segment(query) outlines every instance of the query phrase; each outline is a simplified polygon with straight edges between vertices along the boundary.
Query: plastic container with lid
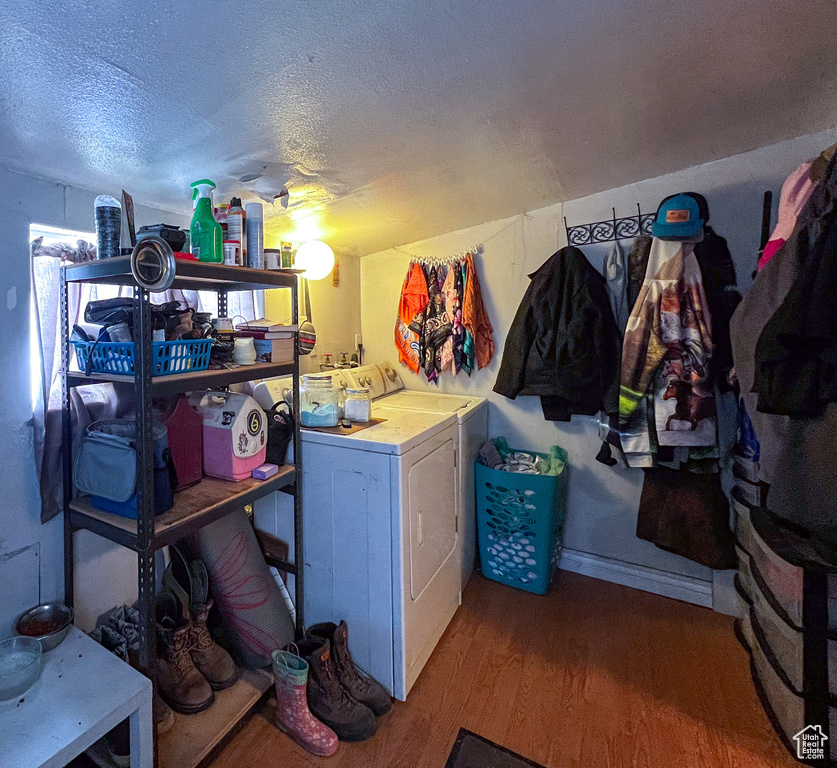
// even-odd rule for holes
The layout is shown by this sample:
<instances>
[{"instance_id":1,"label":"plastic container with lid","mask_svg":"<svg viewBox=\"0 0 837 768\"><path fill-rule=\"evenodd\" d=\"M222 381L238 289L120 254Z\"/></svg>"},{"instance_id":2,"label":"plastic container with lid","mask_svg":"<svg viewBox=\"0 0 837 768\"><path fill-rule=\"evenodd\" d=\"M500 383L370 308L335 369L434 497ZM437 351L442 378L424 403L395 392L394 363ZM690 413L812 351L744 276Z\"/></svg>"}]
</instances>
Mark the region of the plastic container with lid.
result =
<instances>
[{"instance_id":1,"label":"plastic container with lid","mask_svg":"<svg viewBox=\"0 0 837 768\"><path fill-rule=\"evenodd\" d=\"M372 402L369 388L347 388L345 394L344 409L345 417L351 421L364 423L370 421L372 417Z\"/></svg>"},{"instance_id":2,"label":"plastic container with lid","mask_svg":"<svg viewBox=\"0 0 837 768\"><path fill-rule=\"evenodd\" d=\"M228 239L228 224L227 222L229 206L228 204L219 204L214 211L215 218L222 229L222 236L223 240Z\"/></svg>"},{"instance_id":3,"label":"plastic container with lid","mask_svg":"<svg viewBox=\"0 0 837 768\"><path fill-rule=\"evenodd\" d=\"M97 259L113 258L120 256L120 238L122 211L120 202L111 196L107 195L99 195L94 202L95 222L97 238Z\"/></svg>"},{"instance_id":4,"label":"plastic container with lid","mask_svg":"<svg viewBox=\"0 0 837 768\"><path fill-rule=\"evenodd\" d=\"M224 263L233 266L242 266L241 249L241 243L237 240L232 240L226 239L223 241L224 257Z\"/></svg>"},{"instance_id":5,"label":"plastic container with lid","mask_svg":"<svg viewBox=\"0 0 837 768\"><path fill-rule=\"evenodd\" d=\"M227 240L237 240L240 244L240 251L239 255L240 259L239 265L243 266L247 264L246 221L246 216L244 208L242 207L240 198L233 197L227 210Z\"/></svg>"},{"instance_id":6,"label":"plastic container with lid","mask_svg":"<svg viewBox=\"0 0 837 768\"><path fill-rule=\"evenodd\" d=\"M270 270L278 270L282 268L281 259L281 249L266 248L264 249L265 261L265 269Z\"/></svg>"},{"instance_id":7,"label":"plastic container with lid","mask_svg":"<svg viewBox=\"0 0 837 768\"><path fill-rule=\"evenodd\" d=\"M302 426L315 427L332 427L337 425L339 420L339 392L334 386L330 375L312 374L307 374L302 377L300 389L300 418Z\"/></svg>"}]
</instances>

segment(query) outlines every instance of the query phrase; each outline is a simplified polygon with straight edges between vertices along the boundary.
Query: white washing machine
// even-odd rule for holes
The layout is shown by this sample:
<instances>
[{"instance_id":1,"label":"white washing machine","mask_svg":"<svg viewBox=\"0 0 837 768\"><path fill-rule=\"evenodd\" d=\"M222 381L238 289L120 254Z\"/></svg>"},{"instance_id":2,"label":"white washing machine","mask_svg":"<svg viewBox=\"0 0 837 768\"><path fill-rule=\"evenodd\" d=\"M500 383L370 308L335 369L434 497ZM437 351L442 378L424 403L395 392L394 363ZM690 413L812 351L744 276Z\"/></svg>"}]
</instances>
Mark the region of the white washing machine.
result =
<instances>
[{"instance_id":1,"label":"white washing machine","mask_svg":"<svg viewBox=\"0 0 837 768\"><path fill-rule=\"evenodd\" d=\"M404 700L461 602L461 550L457 527L457 461L459 426L455 414L376 407L374 417L386 420L347 436L303 429L304 554L306 622L347 620L349 627L350 648L357 663L382 682L396 698ZM281 494L274 494L275 499L256 506L256 524L287 540L287 515L280 512ZM254 393L259 403L278 400L288 381L276 380L255 386ZM372 386L374 395L383 390Z\"/></svg>"},{"instance_id":2,"label":"white washing machine","mask_svg":"<svg viewBox=\"0 0 837 768\"><path fill-rule=\"evenodd\" d=\"M468 395L439 394L434 392L406 390L396 368L388 362L341 371L335 381L348 379L355 386L367 386L386 393L373 401L373 415L381 408L393 408L441 413L450 413L456 415L458 426L457 476L456 500L459 539L462 550L461 587L464 589L473 572L476 558L477 535L474 461L479 449L488 439L488 402L486 398Z\"/></svg>"}]
</instances>

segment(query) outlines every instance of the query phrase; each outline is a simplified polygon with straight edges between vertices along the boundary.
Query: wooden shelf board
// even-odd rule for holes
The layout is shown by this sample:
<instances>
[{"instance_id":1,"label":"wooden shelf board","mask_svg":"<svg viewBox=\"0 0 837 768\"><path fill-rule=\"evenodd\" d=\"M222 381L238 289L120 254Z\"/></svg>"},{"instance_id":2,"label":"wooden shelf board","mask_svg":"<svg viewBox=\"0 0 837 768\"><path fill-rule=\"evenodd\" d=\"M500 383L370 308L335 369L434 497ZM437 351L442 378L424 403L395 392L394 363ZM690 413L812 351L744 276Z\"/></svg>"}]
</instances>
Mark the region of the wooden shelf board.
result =
<instances>
[{"instance_id":1,"label":"wooden shelf board","mask_svg":"<svg viewBox=\"0 0 837 768\"><path fill-rule=\"evenodd\" d=\"M176 494L174 507L156 518L153 548L157 548L173 542L195 528L213 521L238 508L250 503L255 499L293 483L295 479L295 466L287 465L280 468L277 474L266 480L247 478L238 482L227 481L205 476L199 483ZM73 512L80 514L73 521L82 527L86 527L84 518L103 523L124 536L135 537L137 530L136 520L93 508L88 496L71 501L70 507Z\"/></svg>"},{"instance_id":2,"label":"wooden shelf board","mask_svg":"<svg viewBox=\"0 0 837 768\"><path fill-rule=\"evenodd\" d=\"M194 715L175 714L175 722L170 730L159 736L158 744L159 756L159 768L196 768L217 748L234 729L243 725L243 721L273 683L272 674L266 670L243 670L241 679L229 690L216 692L214 705L204 712ZM96 742L86 753L99 768L118 768L101 742Z\"/></svg>"},{"instance_id":3,"label":"wooden shelf board","mask_svg":"<svg viewBox=\"0 0 837 768\"><path fill-rule=\"evenodd\" d=\"M194 768L202 763L231 730L240 724L273 683L272 674L265 670L243 670L241 679L228 690L216 692L214 705L202 713L194 715L175 715L175 725L159 738L159 768Z\"/></svg>"},{"instance_id":4,"label":"wooden shelf board","mask_svg":"<svg viewBox=\"0 0 837 768\"><path fill-rule=\"evenodd\" d=\"M276 377L293 373L294 367L293 361L273 363L262 363L225 369L199 371L152 377L152 390L154 395L173 394L182 392L216 388L239 382ZM69 371L67 375L69 383L76 386L80 385L106 382L134 384L134 376L102 373L93 373L89 376L79 371Z\"/></svg>"},{"instance_id":5,"label":"wooden shelf board","mask_svg":"<svg viewBox=\"0 0 837 768\"><path fill-rule=\"evenodd\" d=\"M259 270L246 267L237 267L223 264L200 262L188 260L175 260L176 275L172 287L200 290L211 290L216 289L234 291L277 288L291 288L295 283L300 270ZM75 281L127 285L135 284L131 269L131 256L121 256L116 258L91 261L66 267L65 275L68 281Z\"/></svg>"}]
</instances>

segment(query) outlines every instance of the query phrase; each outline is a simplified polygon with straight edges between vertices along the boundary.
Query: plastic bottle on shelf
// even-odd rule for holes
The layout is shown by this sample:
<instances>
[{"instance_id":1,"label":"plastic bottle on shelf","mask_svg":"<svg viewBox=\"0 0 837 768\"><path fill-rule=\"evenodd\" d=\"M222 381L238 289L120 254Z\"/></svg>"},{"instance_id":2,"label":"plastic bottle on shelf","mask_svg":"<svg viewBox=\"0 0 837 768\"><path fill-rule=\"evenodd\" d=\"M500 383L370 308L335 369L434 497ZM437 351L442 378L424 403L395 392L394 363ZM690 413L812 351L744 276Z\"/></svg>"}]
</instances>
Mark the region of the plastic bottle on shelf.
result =
<instances>
[{"instance_id":1,"label":"plastic bottle on shelf","mask_svg":"<svg viewBox=\"0 0 837 768\"><path fill-rule=\"evenodd\" d=\"M245 207L247 222L247 266L256 269L265 269L264 244L263 205L259 203L248 203Z\"/></svg>"},{"instance_id":2,"label":"plastic bottle on shelf","mask_svg":"<svg viewBox=\"0 0 837 768\"><path fill-rule=\"evenodd\" d=\"M120 234L122 213L120 201L108 195L100 195L94 200L95 223L97 238L97 259L111 258L120 256Z\"/></svg>"},{"instance_id":3,"label":"plastic bottle on shelf","mask_svg":"<svg viewBox=\"0 0 837 768\"><path fill-rule=\"evenodd\" d=\"M227 213L227 240L237 240L240 244L239 254L241 259L240 265L247 265L246 219L246 214L244 208L242 207L240 198L232 197Z\"/></svg>"},{"instance_id":4,"label":"plastic bottle on shelf","mask_svg":"<svg viewBox=\"0 0 837 768\"><path fill-rule=\"evenodd\" d=\"M228 239L228 220L227 222L229 205L227 204L221 204L215 208L215 218L221 227L222 229L222 239Z\"/></svg>"},{"instance_id":5,"label":"plastic bottle on shelf","mask_svg":"<svg viewBox=\"0 0 837 768\"><path fill-rule=\"evenodd\" d=\"M211 194L216 185L208 179L202 179L191 184L192 189L197 191L197 200L190 230L192 253L199 261L223 263L223 240L221 227L215 219L213 213Z\"/></svg>"}]
</instances>

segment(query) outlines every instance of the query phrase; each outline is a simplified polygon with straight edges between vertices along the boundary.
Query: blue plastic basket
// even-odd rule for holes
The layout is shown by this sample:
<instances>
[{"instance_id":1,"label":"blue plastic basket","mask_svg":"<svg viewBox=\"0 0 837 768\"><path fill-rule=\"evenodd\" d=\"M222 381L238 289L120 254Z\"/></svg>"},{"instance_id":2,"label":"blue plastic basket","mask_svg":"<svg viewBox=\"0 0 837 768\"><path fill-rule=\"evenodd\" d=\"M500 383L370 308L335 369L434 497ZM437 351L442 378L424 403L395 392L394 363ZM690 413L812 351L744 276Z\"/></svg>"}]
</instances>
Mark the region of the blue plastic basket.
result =
<instances>
[{"instance_id":1,"label":"blue plastic basket","mask_svg":"<svg viewBox=\"0 0 837 768\"><path fill-rule=\"evenodd\" d=\"M558 476L517 474L494 469L476 462L476 495L480 559L483 575L492 580L538 594L546 594L558 565L566 504L567 476L566 453L563 451L564 469ZM546 454L536 454L548 459Z\"/></svg>"},{"instance_id":2,"label":"blue plastic basket","mask_svg":"<svg viewBox=\"0 0 837 768\"><path fill-rule=\"evenodd\" d=\"M152 376L160 376L205 370L209 367L212 339L152 342ZM88 360L92 356L91 372L132 375L134 371L134 342L89 342L73 341L75 348L79 369L85 372Z\"/></svg>"}]
</instances>

